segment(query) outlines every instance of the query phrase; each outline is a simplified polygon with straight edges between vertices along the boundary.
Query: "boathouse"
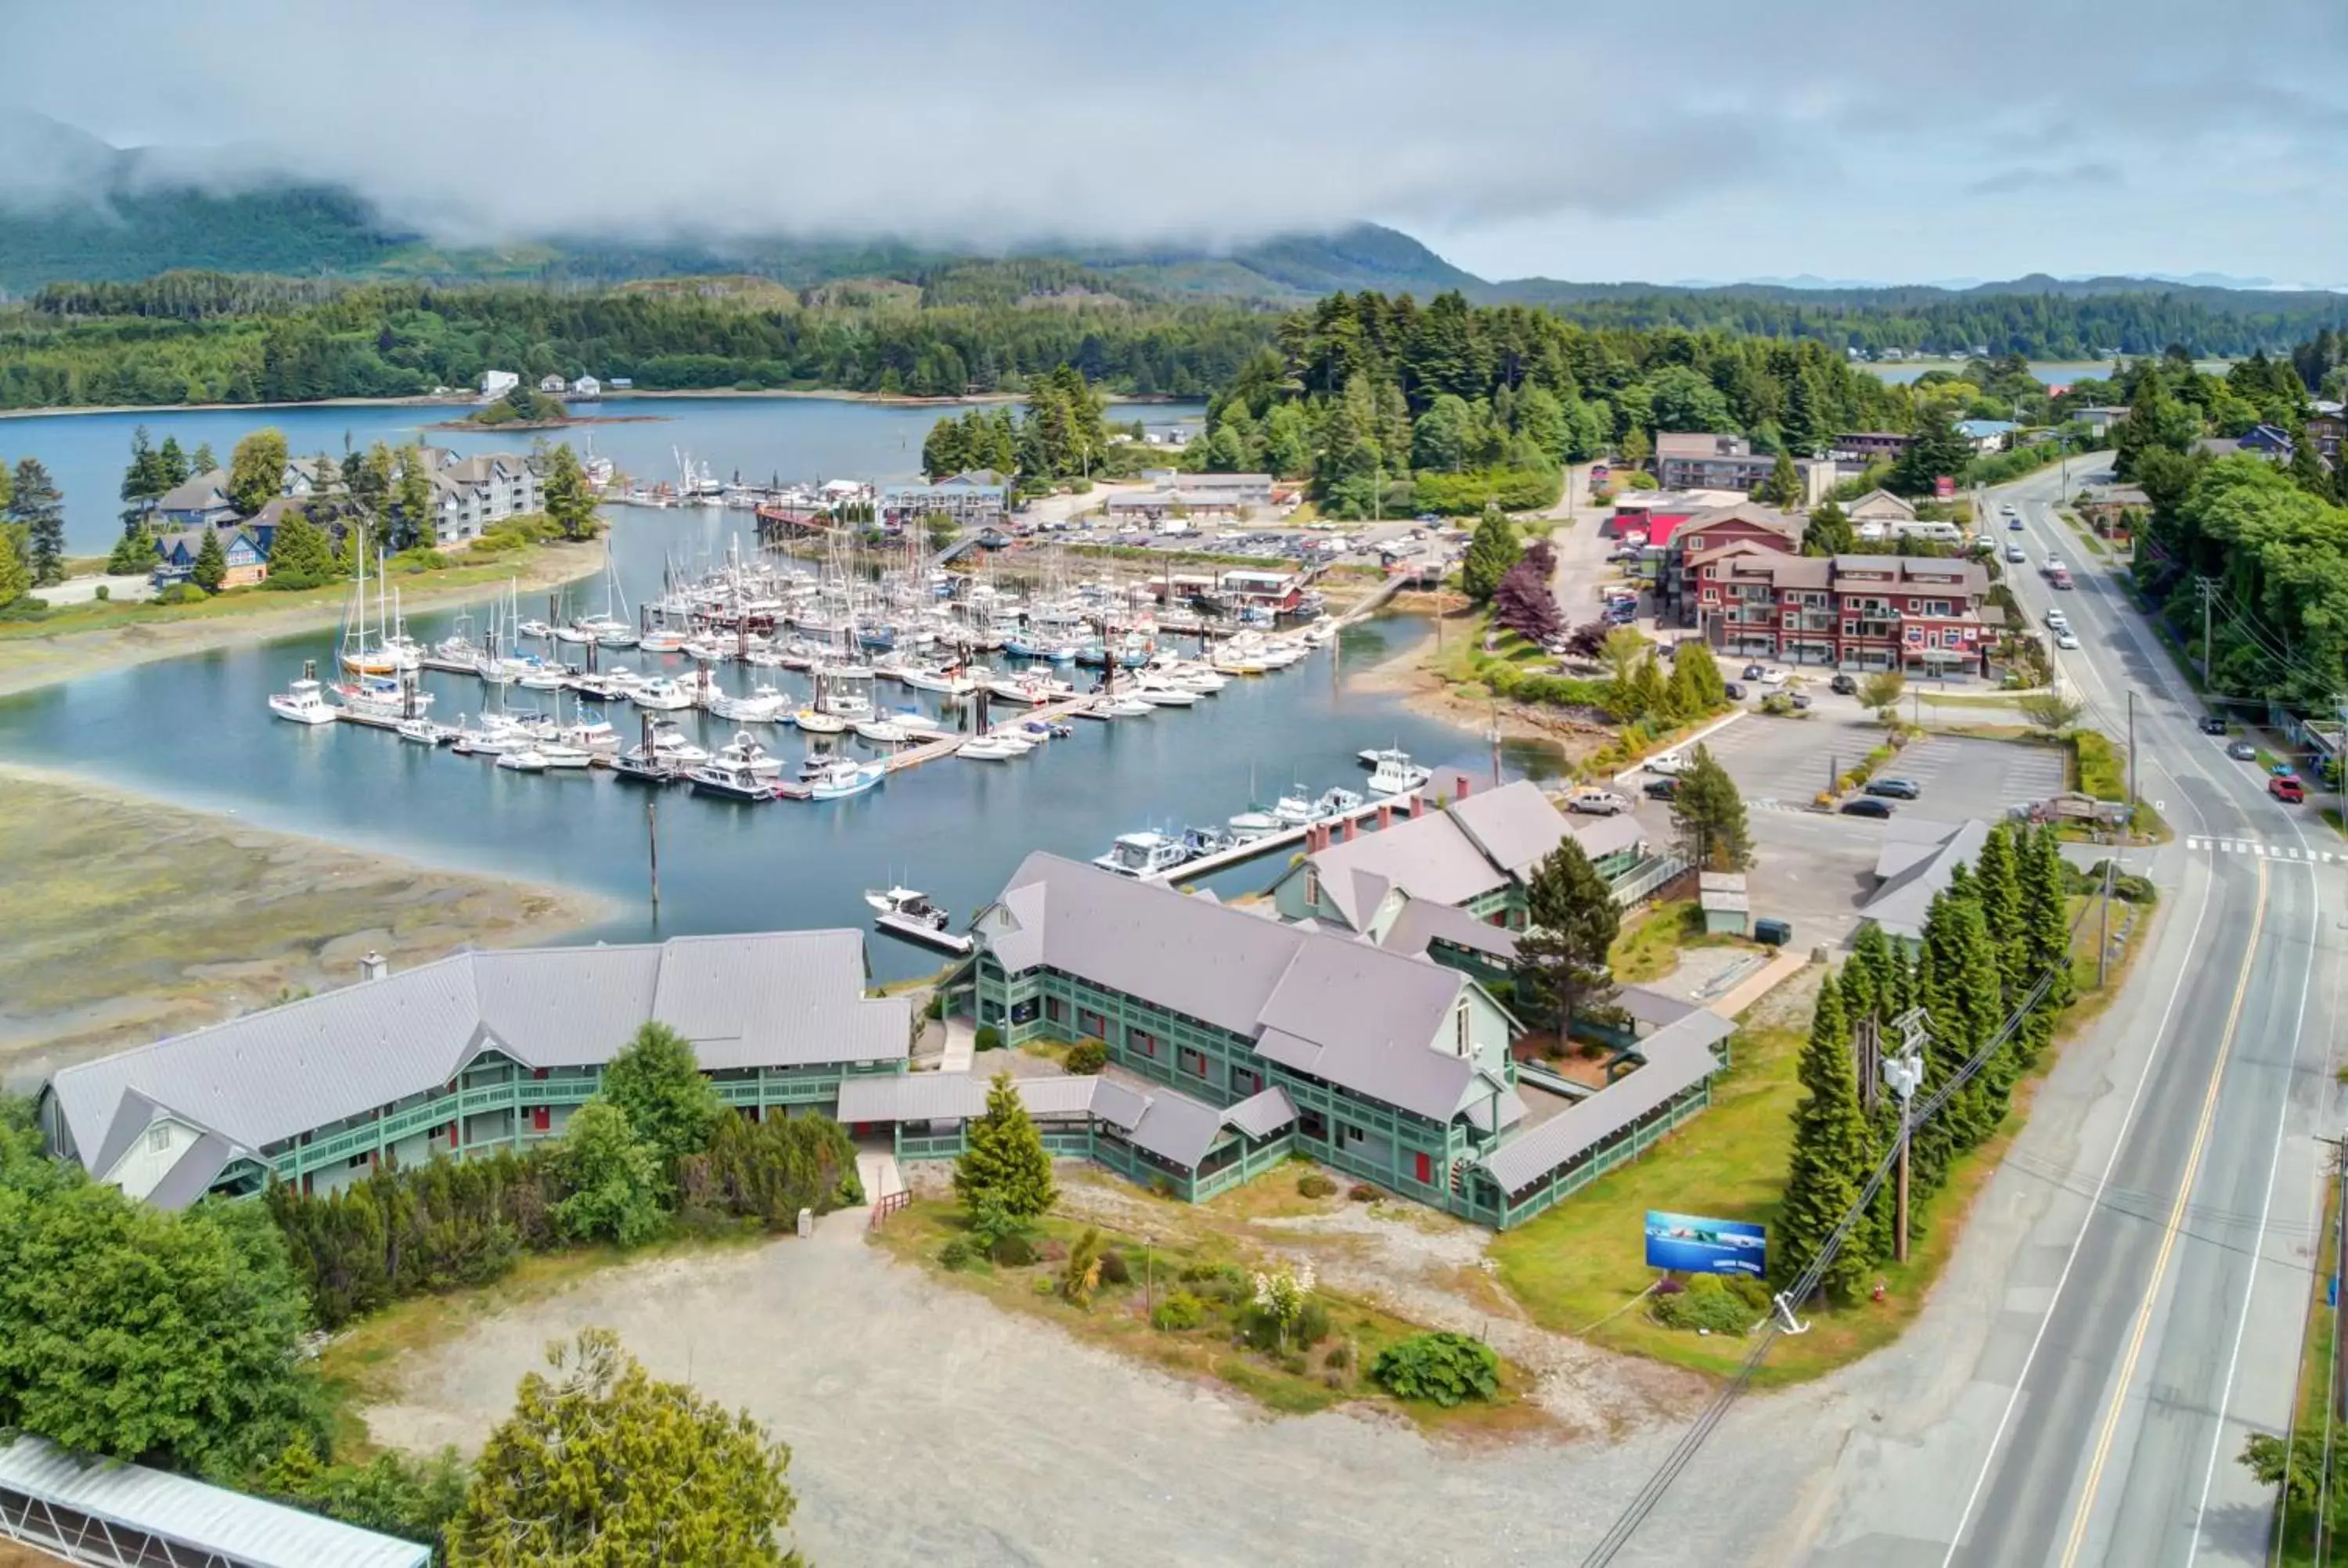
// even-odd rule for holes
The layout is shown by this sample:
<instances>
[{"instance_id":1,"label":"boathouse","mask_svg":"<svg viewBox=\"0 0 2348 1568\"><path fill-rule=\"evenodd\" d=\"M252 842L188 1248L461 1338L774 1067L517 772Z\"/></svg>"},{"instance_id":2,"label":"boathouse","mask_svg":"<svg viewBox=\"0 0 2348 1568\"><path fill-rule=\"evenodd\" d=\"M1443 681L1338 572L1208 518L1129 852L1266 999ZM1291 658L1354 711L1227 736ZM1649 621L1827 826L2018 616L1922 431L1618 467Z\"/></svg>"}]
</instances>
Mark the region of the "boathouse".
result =
<instances>
[{"instance_id":1,"label":"boathouse","mask_svg":"<svg viewBox=\"0 0 2348 1568\"><path fill-rule=\"evenodd\" d=\"M252 1194L274 1177L311 1192L334 1192L390 1156L403 1163L525 1147L560 1134L572 1112L598 1091L602 1068L648 1020L683 1033L724 1101L749 1113L835 1112L844 1081L906 1071L913 1019L905 999L868 999L862 935L850 929L675 938L662 944L468 952L393 976L371 957L360 983L58 1071L40 1093L38 1116L48 1148L128 1192L167 1208L181 1208L208 1194Z\"/></svg>"},{"instance_id":2,"label":"boathouse","mask_svg":"<svg viewBox=\"0 0 2348 1568\"><path fill-rule=\"evenodd\" d=\"M1457 1215L1497 1226L1519 1223L1652 1142L1705 1105L1725 1021L1696 1012L1629 1046L1621 1080L1572 1102L1547 1093L1536 1153L1504 1159L1529 1117L1510 1046L1517 1021L1470 973L1309 923L1295 924L1036 853L972 924L978 949L950 989L1004 1045L1097 1039L1107 1048L1109 1076L1020 1084L1055 1153L1094 1159L1178 1196L1204 1199L1291 1154L1302 1154ZM901 1157L947 1157L962 1152L964 1123L983 1108L984 1084L966 1075L922 1075L893 1084L858 1084L842 1090L843 1120L892 1128Z\"/></svg>"}]
</instances>

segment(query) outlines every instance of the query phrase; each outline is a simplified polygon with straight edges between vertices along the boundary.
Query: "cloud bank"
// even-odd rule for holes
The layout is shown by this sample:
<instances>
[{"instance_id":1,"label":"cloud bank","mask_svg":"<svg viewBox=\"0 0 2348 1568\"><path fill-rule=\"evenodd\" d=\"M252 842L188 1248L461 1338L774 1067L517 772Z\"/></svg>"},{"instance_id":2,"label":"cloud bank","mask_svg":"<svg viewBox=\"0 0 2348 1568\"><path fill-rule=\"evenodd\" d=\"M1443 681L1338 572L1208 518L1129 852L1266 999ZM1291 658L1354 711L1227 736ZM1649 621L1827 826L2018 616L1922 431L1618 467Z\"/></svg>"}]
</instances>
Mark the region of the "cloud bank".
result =
<instances>
[{"instance_id":1,"label":"cloud bank","mask_svg":"<svg viewBox=\"0 0 2348 1568\"><path fill-rule=\"evenodd\" d=\"M1434 236L1478 270L1591 277L1807 271L1930 275L1985 271L2008 250L2027 267L2086 271L2171 229L2173 243L2123 268L2224 266L2300 277L2334 266L2343 231L2326 197L2346 172L2348 8L2333 0L2273 0L2256 28L2230 28L2183 0L1982 0L1955 12L1859 0L1687 1L1634 12L1565 0L1406 5L1378 0L1290 5L873 3L817 6L735 0L78 0L71 5L0 3L0 51L26 107L154 153L140 166L223 186L289 177L350 185L396 220L459 243L549 236L882 235L1001 247L1035 237L1220 243L1374 219ZM13 154L5 187L68 188L88 172L65 149ZM2228 233L2209 215L2254 199L2260 221Z\"/></svg>"}]
</instances>

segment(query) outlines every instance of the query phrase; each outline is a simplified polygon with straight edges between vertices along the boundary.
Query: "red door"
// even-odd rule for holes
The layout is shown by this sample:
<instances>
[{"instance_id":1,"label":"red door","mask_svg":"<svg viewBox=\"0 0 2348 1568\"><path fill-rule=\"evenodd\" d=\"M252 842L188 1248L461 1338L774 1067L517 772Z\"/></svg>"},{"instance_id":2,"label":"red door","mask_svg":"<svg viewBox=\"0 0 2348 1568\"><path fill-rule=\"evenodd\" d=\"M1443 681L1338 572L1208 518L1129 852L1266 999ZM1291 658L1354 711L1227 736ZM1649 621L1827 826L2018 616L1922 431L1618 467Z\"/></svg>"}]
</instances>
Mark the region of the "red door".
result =
<instances>
[{"instance_id":1,"label":"red door","mask_svg":"<svg viewBox=\"0 0 2348 1568\"><path fill-rule=\"evenodd\" d=\"M1415 1155L1416 1170L1416 1179L1422 1184L1432 1184L1431 1157L1426 1153L1419 1153Z\"/></svg>"},{"instance_id":2,"label":"red door","mask_svg":"<svg viewBox=\"0 0 2348 1568\"><path fill-rule=\"evenodd\" d=\"M542 1105L531 1108L532 1130L539 1132L551 1132L551 1107Z\"/></svg>"}]
</instances>

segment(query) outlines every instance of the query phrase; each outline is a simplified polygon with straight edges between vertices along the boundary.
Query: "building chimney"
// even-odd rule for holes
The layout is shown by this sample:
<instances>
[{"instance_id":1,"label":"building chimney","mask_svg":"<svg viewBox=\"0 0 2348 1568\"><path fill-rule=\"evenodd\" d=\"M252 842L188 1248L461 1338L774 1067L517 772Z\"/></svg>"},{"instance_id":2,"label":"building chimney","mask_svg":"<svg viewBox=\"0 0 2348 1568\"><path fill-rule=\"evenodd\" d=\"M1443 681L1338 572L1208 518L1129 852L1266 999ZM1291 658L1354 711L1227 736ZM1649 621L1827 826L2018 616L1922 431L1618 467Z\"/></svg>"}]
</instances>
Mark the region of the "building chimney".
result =
<instances>
[{"instance_id":1,"label":"building chimney","mask_svg":"<svg viewBox=\"0 0 2348 1568\"><path fill-rule=\"evenodd\" d=\"M388 963L378 951L370 949L360 961L360 978L362 981L380 980L387 977L389 972Z\"/></svg>"},{"instance_id":2,"label":"building chimney","mask_svg":"<svg viewBox=\"0 0 2348 1568\"><path fill-rule=\"evenodd\" d=\"M1457 789L1455 802L1463 801L1468 797L1472 790L1473 779L1462 771L1456 776Z\"/></svg>"}]
</instances>

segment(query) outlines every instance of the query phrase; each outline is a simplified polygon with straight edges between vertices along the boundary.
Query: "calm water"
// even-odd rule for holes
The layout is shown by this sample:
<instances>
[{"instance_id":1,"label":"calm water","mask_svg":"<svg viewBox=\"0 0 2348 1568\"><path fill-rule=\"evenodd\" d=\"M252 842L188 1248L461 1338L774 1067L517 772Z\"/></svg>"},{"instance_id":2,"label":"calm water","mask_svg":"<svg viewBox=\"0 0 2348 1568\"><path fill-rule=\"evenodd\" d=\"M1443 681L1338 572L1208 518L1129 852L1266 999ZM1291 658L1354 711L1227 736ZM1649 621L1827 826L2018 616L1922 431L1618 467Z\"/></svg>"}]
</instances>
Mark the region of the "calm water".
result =
<instances>
[{"instance_id":1,"label":"calm water","mask_svg":"<svg viewBox=\"0 0 2348 1568\"><path fill-rule=\"evenodd\" d=\"M738 471L746 480L897 479L917 473L922 440L945 408L884 406L828 399L737 398L615 399L599 406L604 415L650 414L647 421L578 426L547 436L613 458L623 471L645 479L676 479L675 448L725 479ZM144 423L155 442L175 436L189 454L204 442L224 465L240 437L272 425L283 432L293 455L341 454L349 446L424 441L468 454L528 448L532 434L427 432L422 426L465 412L445 407L310 406L283 408L0 417L0 461L39 458L65 494L68 548L77 554L104 553L120 533L118 491L135 427ZM1159 405L1112 406L1112 418L1165 421L1202 413L1202 405Z\"/></svg>"},{"instance_id":2,"label":"calm water","mask_svg":"<svg viewBox=\"0 0 2348 1568\"><path fill-rule=\"evenodd\" d=\"M878 790L841 802L739 805L669 790L657 794L662 902L656 924L646 904L646 791L604 774L523 775L355 726L302 727L273 720L264 703L310 658L332 658L331 631L130 669L0 702L0 755L72 767L193 806L233 812L243 819L448 866L570 883L623 899L625 913L588 938L633 941L648 936L870 923L861 890L903 880L965 916L993 895L1031 848L1089 859L1124 830L1216 822L1294 785L1361 787L1360 748L1399 743L1425 762L1490 769L1489 753L1474 737L1415 716L1393 698L1340 692L1327 650L1282 673L1241 680L1194 707L1106 723L1078 721L1076 734L1009 764L942 760L895 775ZM738 524L720 510L619 513L613 551L631 602L659 579L662 558L721 551ZM1346 667L1382 661L1425 634L1420 622L1391 619L1349 631L1341 652ZM939 956L877 935L870 942L876 973L886 979L930 971ZM473 679L427 673L437 718L479 711L484 689ZM1284 851L1215 879L1221 893L1261 889L1284 863ZM768 749L794 761L814 743L790 728L756 727ZM705 714L671 714L714 748L735 727ZM883 681L877 694L884 706L932 701ZM455 614L418 618L410 628L429 639L445 635ZM803 692L805 676L770 670L759 675ZM518 709L553 700L513 688L508 699ZM608 716L633 735L635 710L618 704ZM745 671L728 665L719 674L730 690L745 689ZM643 668L654 658L605 651L604 658ZM589 585L577 600L601 607L601 589Z\"/></svg>"}]
</instances>

